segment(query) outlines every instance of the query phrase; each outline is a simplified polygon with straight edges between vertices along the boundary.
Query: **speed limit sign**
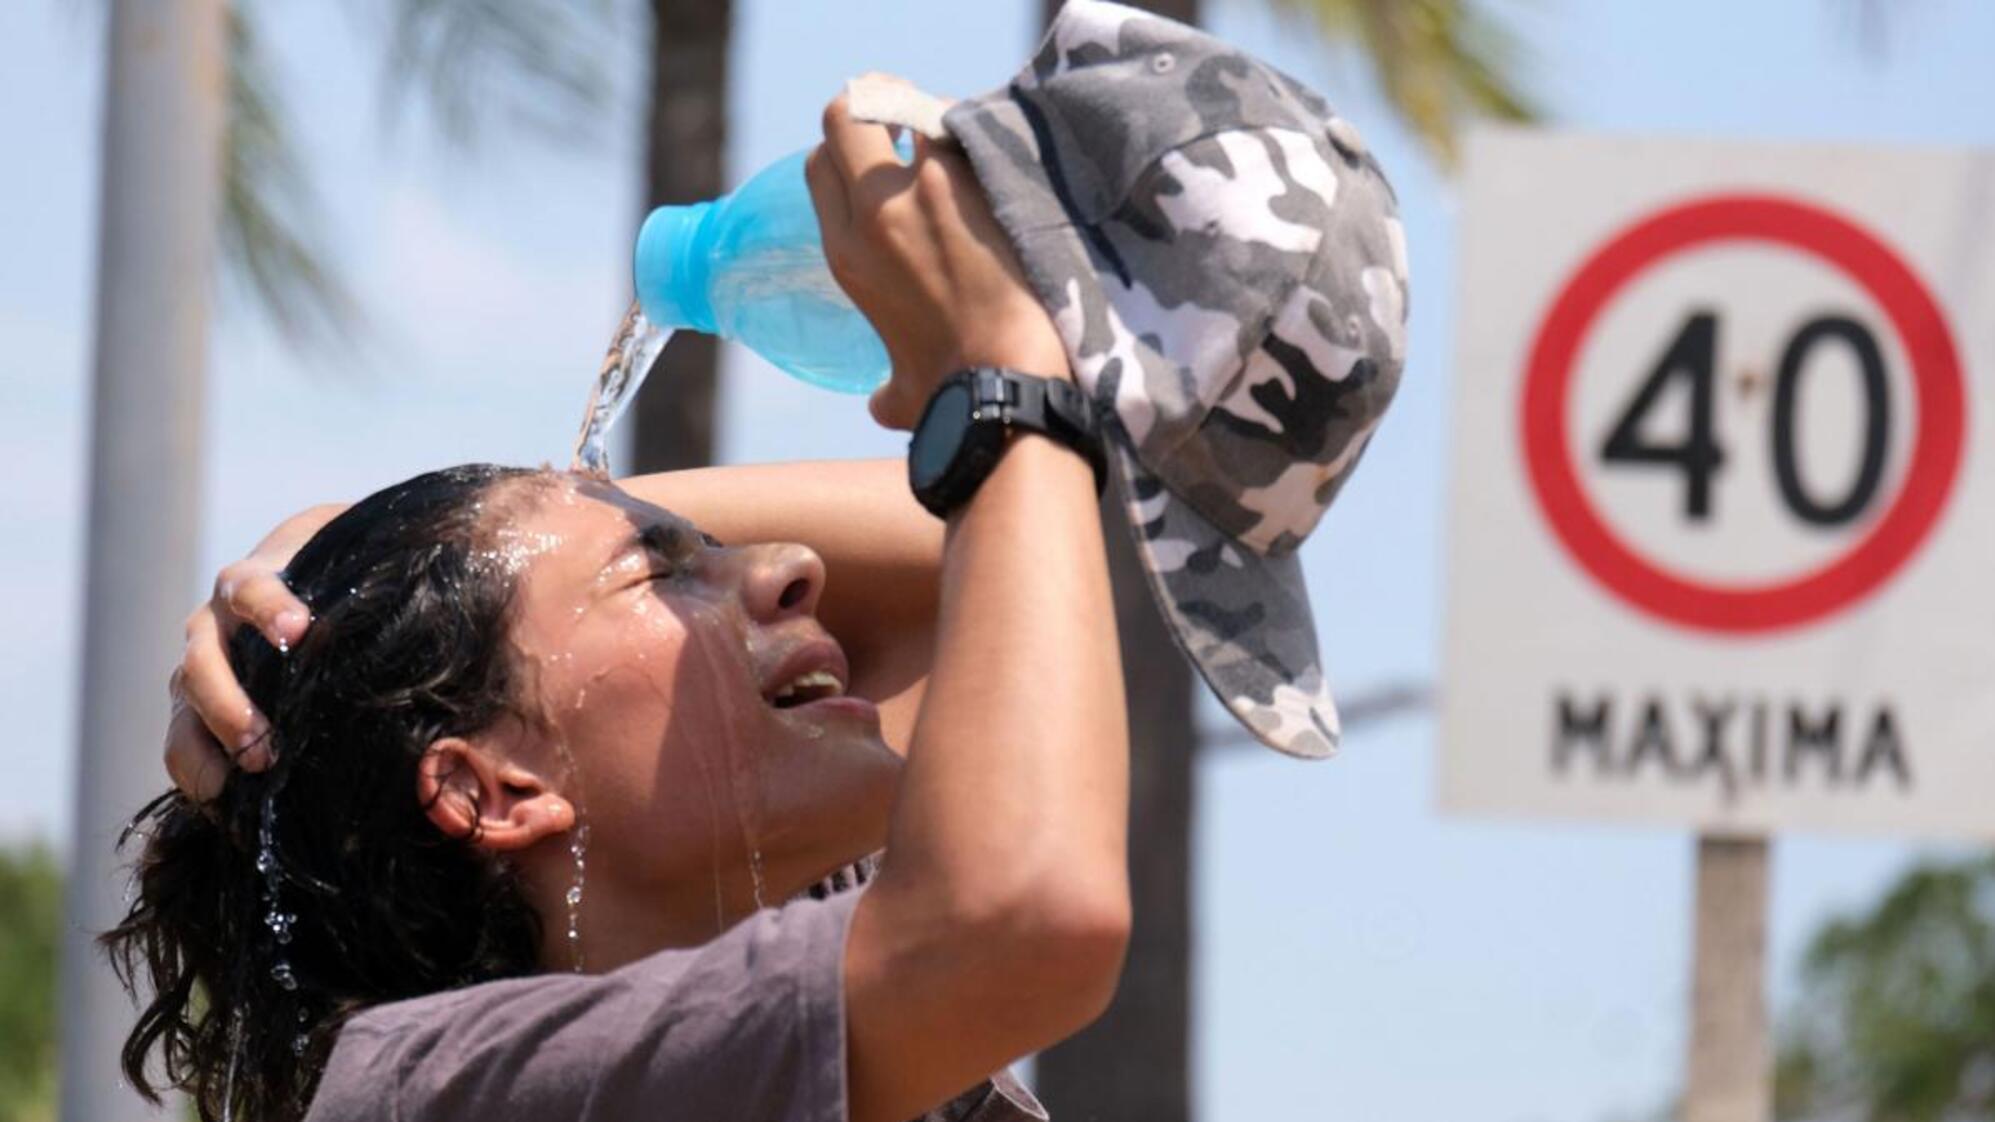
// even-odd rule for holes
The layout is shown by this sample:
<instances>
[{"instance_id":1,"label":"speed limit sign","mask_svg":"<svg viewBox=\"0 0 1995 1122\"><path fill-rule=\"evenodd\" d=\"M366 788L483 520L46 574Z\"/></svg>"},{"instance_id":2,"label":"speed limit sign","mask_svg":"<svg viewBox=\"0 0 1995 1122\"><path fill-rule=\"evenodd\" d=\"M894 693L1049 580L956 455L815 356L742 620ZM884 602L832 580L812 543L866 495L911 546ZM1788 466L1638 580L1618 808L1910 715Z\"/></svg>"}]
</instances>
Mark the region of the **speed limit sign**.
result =
<instances>
[{"instance_id":1,"label":"speed limit sign","mask_svg":"<svg viewBox=\"0 0 1995 1122\"><path fill-rule=\"evenodd\" d=\"M1995 483L1986 469L1995 338L1995 200L1988 197L1990 154L1601 138L1498 131L1471 142L1463 236L1441 786L1443 805L1462 810L1634 817L1747 833L1798 826L1995 837Z\"/></svg>"}]
</instances>

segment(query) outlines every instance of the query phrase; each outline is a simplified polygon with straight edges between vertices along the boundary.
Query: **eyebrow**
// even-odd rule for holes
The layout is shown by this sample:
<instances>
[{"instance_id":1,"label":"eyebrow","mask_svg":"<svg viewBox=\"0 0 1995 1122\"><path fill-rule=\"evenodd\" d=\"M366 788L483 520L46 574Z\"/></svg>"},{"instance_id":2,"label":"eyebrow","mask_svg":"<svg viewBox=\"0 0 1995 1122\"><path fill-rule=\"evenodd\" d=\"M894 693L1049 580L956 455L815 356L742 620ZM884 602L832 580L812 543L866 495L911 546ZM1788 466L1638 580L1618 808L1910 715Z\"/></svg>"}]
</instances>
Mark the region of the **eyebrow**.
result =
<instances>
[{"instance_id":1,"label":"eyebrow","mask_svg":"<svg viewBox=\"0 0 1995 1122\"><path fill-rule=\"evenodd\" d=\"M681 552L685 538L685 531L681 526L662 523L649 523L641 526L613 552L605 564L604 569L610 568L631 552L646 552L666 560L676 560ZM704 545L711 548L723 548L722 543L710 534L695 530Z\"/></svg>"},{"instance_id":2,"label":"eyebrow","mask_svg":"<svg viewBox=\"0 0 1995 1122\"><path fill-rule=\"evenodd\" d=\"M649 553L665 559L673 559L680 540L680 534L675 528L659 523L650 523L638 527L632 536L619 545L606 561L604 568L608 569L633 552Z\"/></svg>"}]
</instances>

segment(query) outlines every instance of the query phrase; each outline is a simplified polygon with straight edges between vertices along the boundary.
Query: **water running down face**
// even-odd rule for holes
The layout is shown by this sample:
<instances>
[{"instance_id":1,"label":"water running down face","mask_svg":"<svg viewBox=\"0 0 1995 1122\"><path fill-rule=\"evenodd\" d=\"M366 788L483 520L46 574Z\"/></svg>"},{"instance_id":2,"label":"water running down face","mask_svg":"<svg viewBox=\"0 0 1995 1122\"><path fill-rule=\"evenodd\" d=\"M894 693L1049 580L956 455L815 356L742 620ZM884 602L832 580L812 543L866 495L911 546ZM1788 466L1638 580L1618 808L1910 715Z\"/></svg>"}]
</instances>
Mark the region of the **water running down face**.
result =
<instances>
[{"instance_id":1,"label":"water running down face","mask_svg":"<svg viewBox=\"0 0 1995 1122\"><path fill-rule=\"evenodd\" d=\"M763 544L731 548L707 538L686 521L586 475L547 475L511 486L532 489L523 502L496 495L493 560L516 568L518 579L511 635L520 668L523 720L486 738L492 749L542 774L588 825L588 927L616 922L711 933L756 904L751 863L756 854L772 902L799 891L830 870L880 848L902 761L883 741L873 704L844 694L851 675L842 651L814 615L826 579L820 558L800 544ZM553 880L571 868L565 837L550 837L542 848L560 851L540 879ZM550 932L566 921L542 908Z\"/></svg>"}]
</instances>

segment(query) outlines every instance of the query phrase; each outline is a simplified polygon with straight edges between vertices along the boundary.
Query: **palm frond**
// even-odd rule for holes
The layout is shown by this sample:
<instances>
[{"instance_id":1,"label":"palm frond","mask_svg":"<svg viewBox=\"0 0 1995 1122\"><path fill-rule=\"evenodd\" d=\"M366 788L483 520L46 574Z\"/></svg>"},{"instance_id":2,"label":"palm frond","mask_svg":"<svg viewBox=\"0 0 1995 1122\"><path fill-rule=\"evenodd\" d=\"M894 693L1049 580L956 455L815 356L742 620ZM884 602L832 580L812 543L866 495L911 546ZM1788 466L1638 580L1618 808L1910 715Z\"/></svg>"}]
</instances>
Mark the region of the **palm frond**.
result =
<instances>
[{"instance_id":1,"label":"palm frond","mask_svg":"<svg viewBox=\"0 0 1995 1122\"><path fill-rule=\"evenodd\" d=\"M620 27L643 25L635 18L622 18L616 0L391 0L384 67L386 106L403 107L420 92L440 132L455 143L472 144L485 123L497 117L558 140L593 138L611 93L610 75L623 41L616 34Z\"/></svg>"},{"instance_id":2,"label":"palm frond","mask_svg":"<svg viewBox=\"0 0 1995 1122\"><path fill-rule=\"evenodd\" d=\"M328 257L307 232L320 226L317 203L309 180L291 144L289 127L252 21L237 5L228 14L228 77L220 240L227 275L253 298L286 340L296 345L335 343L348 346L358 337L364 316Z\"/></svg>"},{"instance_id":3,"label":"palm frond","mask_svg":"<svg viewBox=\"0 0 1995 1122\"><path fill-rule=\"evenodd\" d=\"M1478 116L1516 122L1538 120L1541 110L1517 79L1525 61L1524 45L1506 26L1477 7L1473 0L1276 0L1279 5L1311 18L1328 39L1352 46L1367 59L1388 101L1444 167L1454 166L1461 128L1469 118Z\"/></svg>"}]
</instances>

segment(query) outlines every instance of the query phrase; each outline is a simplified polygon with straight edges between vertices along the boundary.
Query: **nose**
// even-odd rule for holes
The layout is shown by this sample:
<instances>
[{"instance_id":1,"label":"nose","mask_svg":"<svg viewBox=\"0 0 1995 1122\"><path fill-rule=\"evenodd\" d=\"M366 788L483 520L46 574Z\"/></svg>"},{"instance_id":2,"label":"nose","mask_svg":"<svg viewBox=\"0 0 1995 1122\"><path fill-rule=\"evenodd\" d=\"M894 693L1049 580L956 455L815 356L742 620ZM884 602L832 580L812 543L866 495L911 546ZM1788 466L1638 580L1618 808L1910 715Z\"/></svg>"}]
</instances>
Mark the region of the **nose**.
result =
<instances>
[{"instance_id":1,"label":"nose","mask_svg":"<svg viewBox=\"0 0 1995 1122\"><path fill-rule=\"evenodd\" d=\"M745 550L742 592L745 607L752 618L762 622L769 622L786 617L814 615L825 581L823 560L812 550L800 544L758 544Z\"/></svg>"}]
</instances>

